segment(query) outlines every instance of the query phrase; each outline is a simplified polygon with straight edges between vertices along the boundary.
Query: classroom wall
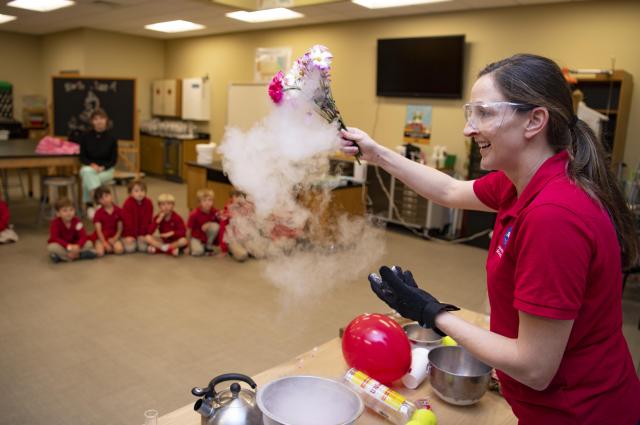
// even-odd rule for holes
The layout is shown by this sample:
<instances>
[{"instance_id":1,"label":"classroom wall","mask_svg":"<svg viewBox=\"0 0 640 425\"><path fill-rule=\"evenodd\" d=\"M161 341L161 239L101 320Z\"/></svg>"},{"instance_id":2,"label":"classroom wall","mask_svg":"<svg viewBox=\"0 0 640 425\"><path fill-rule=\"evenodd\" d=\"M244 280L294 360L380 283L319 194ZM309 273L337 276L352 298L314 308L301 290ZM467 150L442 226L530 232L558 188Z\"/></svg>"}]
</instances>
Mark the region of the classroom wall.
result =
<instances>
[{"instance_id":1,"label":"classroom wall","mask_svg":"<svg viewBox=\"0 0 640 425\"><path fill-rule=\"evenodd\" d=\"M85 74L99 76L136 78L137 105L139 113L139 119L146 119L150 117L151 105L151 81L163 78L164 72L164 41L155 39L96 30L85 30Z\"/></svg>"},{"instance_id":2,"label":"classroom wall","mask_svg":"<svg viewBox=\"0 0 640 425\"><path fill-rule=\"evenodd\" d=\"M0 64L0 80L5 80L14 84L14 117L20 121L22 117L22 96L26 94L38 94L46 97L49 103L51 95L51 77L63 71L76 71L84 75L112 77L131 77L137 79L137 95L139 119L150 118L151 102L151 81L164 77L164 42L160 40L89 29L76 29L43 36L33 36L4 32L0 32L0 44L4 55L12 60L3 60Z\"/></svg>"},{"instance_id":3,"label":"classroom wall","mask_svg":"<svg viewBox=\"0 0 640 425\"><path fill-rule=\"evenodd\" d=\"M85 30L81 29L76 29L52 34L41 37L41 44L40 49L42 60L41 76L42 82L48 100L51 92L51 76L60 74L62 71L73 72L77 72L81 74L85 73Z\"/></svg>"},{"instance_id":4,"label":"classroom wall","mask_svg":"<svg viewBox=\"0 0 640 425\"><path fill-rule=\"evenodd\" d=\"M150 91L151 81L162 77L164 73L164 42L160 40L91 29L75 29L42 37L43 77L48 99L51 92L51 76L59 74L62 70L78 70L82 75L102 77L128 77L137 79L137 95L139 119L145 119L150 117Z\"/></svg>"},{"instance_id":5,"label":"classroom wall","mask_svg":"<svg viewBox=\"0 0 640 425\"><path fill-rule=\"evenodd\" d=\"M319 43L327 45L334 54L333 83L334 96L347 123L373 133L377 108L379 117L375 130L375 139L390 147L400 144L406 104L433 104L432 144L446 145L451 153L466 157L465 139L462 134L464 122L461 107L465 100L420 100L375 98L376 39L381 38L466 34L468 46L465 79L465 98L467 98L476 74L485 64L518 52L531 52L551 57L561 65L576 68L610 68L610 57L616 57L616 68L626 70L636 77L630 121L627 137L625 160L634 169L640 157L640 61L637 44L640 38L640 1L600 1L503 8L319 25L314 26L172 40L166 42L165 77L187 77L209 74L212 80L211 131L213 141L219 142L224 132L228 83L252 81L254 53L257 47L291 46L295 58L312 45ZM462 172L464 161L459 160L457 168Z\"/></svg>"},{"instance_id":6,"label":"classroom wall","mask_svg":"<svg viewBox=\"0 0 640 425\"><path fill-rule=\"evenodd\" d=\"M7 81L13 84L14 108L14 118L21 120L22 116L22 97L26 95L42 94L43 89L40 77L41 67L40 44L39 37L29 35L25 35L0 31L0 46L2 46L2 52L3 58L0 62L0 80Z\"/></svg>"}]
</instances>

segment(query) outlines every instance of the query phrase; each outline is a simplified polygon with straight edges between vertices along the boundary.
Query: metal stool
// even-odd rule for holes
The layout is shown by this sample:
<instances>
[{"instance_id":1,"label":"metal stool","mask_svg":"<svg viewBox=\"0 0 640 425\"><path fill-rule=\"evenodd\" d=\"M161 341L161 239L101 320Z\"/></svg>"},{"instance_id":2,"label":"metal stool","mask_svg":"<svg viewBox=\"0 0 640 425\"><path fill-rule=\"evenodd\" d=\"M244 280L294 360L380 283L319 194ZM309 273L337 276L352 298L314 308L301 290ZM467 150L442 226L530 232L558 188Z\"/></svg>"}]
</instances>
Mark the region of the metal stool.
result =
<instances>
[{"instance_id":1,"label":"metal stool","mask_svg":"<svg viewBox=\"0 0 640 425\"><path fill-rule=\"evenodd\" d=\"M10 197L9 192L12 187L19 187L23 198L27 197L24 187L22 177L22 171L29 171L26 169L19 168L16 169L17 181L15 184L10 183L9 170L0 170L0 180L2 180L2 186L4 194L5 199L9 204Z\"/></svg>"},{"instance_id":2,"label":"metal stool","mask_svg":"<svg viewBox=\"0 0 640 425\"><path fill-rule=\"evenodd\" d=\"M51 219L52 215L52 208L59 193L60 188L66 188L67 194L72 201L77 213L80 213L79 204L77 194L77 182L76 177L72 176L67 177L61 176L53 176L51 177L45 177L42 181L42 187L46 189L47 195L42 194L40 204L40 208L37 222L40 224L43 218ZM51 195L55 193L55 197Z\"/></svg>"}]
</instances>

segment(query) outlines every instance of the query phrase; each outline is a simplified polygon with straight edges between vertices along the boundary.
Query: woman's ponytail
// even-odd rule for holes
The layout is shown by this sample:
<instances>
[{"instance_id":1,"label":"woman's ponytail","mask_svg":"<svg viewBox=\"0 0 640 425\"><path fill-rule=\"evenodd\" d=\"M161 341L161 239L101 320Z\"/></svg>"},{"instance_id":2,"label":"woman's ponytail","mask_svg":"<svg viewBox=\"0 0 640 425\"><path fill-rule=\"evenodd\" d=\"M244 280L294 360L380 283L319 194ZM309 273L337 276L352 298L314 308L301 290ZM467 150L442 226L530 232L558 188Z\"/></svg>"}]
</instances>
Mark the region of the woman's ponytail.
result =
<instances>
[{"instance_id":1,"label":"woman's ponytail","mask_svg":"<svg viewBox=\"0 0 640 425\"><path fill-rule=\"evenodd\" d=\"M570 126L571 142L569 150L571 155L568 170L569 177L571 178L593 198L599 201L608 212L616 229L621 249L623 267L630 267L638 262L638 245L634 219L629 209L616 180L615 176L605 161L605 153L601 143L591 129L584 121L577 119L574 126Z\"/></svg>"}]
</instances>

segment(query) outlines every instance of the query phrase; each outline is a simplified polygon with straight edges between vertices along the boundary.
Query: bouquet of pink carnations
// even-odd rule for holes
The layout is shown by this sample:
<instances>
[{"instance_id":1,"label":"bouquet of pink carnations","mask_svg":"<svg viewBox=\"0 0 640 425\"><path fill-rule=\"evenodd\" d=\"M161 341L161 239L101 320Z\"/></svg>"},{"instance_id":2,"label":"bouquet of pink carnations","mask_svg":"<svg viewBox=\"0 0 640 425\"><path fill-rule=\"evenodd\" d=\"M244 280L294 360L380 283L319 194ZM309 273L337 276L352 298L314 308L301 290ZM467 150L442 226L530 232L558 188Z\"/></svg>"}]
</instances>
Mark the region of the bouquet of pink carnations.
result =
<instances>
[{"instance_id":1,"label":"bouquet of pink carnations","mask_svg":"<svg viewBox=\"0 0 640 425\"><path fill-rule=\"evenodd\" d=\"M337 122L340 130L347 129L331 93L330 80L330 72L331 62L333 57L327 47L320 45L315 45L295 62L291 69L285 75L281 70L273 77L269 87L269 94L274 103L279 104L284 101L299 98L301 94L314 104L316 112L324 118L328 123ZM356 155L356 160L360 163L359 159L361 155L360 150Z\"/></svg>"}]
</instances>

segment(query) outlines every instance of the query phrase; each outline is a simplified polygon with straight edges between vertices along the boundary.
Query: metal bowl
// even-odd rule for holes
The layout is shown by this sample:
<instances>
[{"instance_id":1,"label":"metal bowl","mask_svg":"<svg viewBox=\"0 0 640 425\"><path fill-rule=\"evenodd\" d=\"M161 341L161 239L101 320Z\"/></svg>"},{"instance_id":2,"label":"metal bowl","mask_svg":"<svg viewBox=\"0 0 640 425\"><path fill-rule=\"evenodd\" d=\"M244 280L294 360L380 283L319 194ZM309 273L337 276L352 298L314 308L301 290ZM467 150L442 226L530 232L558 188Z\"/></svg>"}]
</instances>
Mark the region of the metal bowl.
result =
<instances>
[{"instance_id":1,"label":"metal bowl","mask_svg":"<svg viewBox=\"0 0 640 425\"><path fill-rule=\"evenodd\" d=\"M446 402L456 405L470 405L479 401L485 393L488 387L492 368L477 359L461 346L442 346L431 349L428 355L429 361L429 374L431 386L436 394Z\"/></svg>"},{"instance_id":2,"label":"metal bowl","mask_svg":"<svg viewBox=\"0 0 640 425\"><path fill-rule=\"evenodd\" d=\"M313 376L290 376L273 381L259 389L257 393L257 404L263 415L264 425L351 425L360 417L364 409L364 405L360 397L352 390L342 383L330 379Z\"/></svg>"},{"instance_id":3,"label":"metal bowl","mask_svg":"<svg viewBox=\"0 0 640 425\"><path fill-rule=\"evenodd\" d=\"M403 328L408 338L413 345L430 349L440 345L443 337L431 329L425 328L414 322L404 325Z\"/></svg>"}]
</instances>

